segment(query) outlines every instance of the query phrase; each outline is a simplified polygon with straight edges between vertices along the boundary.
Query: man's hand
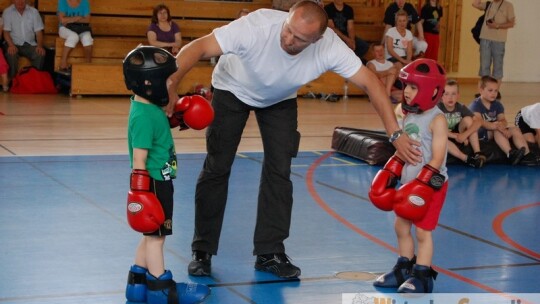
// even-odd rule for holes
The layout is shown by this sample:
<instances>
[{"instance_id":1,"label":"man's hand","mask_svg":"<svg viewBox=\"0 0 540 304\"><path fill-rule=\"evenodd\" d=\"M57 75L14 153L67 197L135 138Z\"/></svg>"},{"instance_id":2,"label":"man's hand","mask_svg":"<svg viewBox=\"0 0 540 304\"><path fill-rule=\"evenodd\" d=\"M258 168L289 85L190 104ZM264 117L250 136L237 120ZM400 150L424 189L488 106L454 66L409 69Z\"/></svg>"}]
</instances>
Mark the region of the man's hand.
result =
<instances>
[{"instance_id":1,"label":"man's hand","mask_svg":"<svg viewBox=\"0 0 540 304\"><path fill-rule=\"evenodd\" d=\"M8 54L13 55L17 53L18 52L18 48L14 45L9 45L7 50Z\"/></svg>"},{"instance_id":2,"label":"man's hand","mask_svg":"<svg viewBox=\"0 0 540 304\"><path fill-rule=\"evenodd\" d=\"M45 50L42 46L37 46L35 50L38 55L41 56L45 56L46 51Z\"/></svg>"},{"instance_id":3,"label":"man's hand","mask_svg":"<svg viewBox=\"0 0 540 304\"><path fill-rule=\"evenodd\" d=\"M397 155L408 163L415 165L420 162L421 162L422 158L422 152L418 149L422 145L417 141L412 139L405 133L404 133L392 143L397 151Z\"/></svg>"}]
</instances>

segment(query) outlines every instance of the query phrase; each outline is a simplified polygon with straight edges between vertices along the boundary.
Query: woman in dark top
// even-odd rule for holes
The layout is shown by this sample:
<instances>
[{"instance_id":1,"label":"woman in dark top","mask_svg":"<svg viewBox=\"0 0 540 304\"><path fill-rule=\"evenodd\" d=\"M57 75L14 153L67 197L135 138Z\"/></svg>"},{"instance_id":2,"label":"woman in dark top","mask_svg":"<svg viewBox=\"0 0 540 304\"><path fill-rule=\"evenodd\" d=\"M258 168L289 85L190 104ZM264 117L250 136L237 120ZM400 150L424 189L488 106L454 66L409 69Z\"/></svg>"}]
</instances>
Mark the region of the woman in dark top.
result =
<instances>
[{"instance_id":1,"label":"woman in dark top","mask_svg":"<svg viewBox=\"0 0 540 304\"><path fill-rule=\"evenodd\" d=\"M182 39L180 29L177 23L173 22L171 17L169 8L165 4L160 4L154 7L152 17L152 21L147 30L147 37L149 45L166 49L176 56L182 45Z\"/></svg>"}]
</instances>

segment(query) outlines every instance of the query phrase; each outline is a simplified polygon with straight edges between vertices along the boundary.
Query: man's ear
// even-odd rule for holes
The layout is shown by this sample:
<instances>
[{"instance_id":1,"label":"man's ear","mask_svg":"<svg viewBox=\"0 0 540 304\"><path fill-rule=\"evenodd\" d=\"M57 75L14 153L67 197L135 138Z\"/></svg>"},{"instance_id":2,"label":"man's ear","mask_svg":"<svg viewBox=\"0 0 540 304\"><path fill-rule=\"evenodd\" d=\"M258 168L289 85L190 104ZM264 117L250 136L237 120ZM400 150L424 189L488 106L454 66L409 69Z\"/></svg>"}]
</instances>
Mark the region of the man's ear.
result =
<instances>
[{"instance_id":1,"label":"man's ear","mask_svg":"<svg viewBox=\"0 0 540 304\"><path fill-rule=\"evenodd\" d=\"M432 98L436 96L438 93L439 89L437 88L435 88L433 93Z\"/></svg>"}]
</instances>

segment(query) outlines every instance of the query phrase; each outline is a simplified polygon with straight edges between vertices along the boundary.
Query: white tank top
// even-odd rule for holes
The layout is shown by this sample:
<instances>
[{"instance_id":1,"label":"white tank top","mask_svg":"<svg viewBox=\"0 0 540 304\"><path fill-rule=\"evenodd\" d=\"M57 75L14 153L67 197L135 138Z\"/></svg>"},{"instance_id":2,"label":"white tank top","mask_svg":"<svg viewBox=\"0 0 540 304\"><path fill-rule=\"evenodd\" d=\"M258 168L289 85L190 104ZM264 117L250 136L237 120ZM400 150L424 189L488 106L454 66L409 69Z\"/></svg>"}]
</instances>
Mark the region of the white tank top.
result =
<instances>
[{"instance_id":1,"label":"white tank top","mask_svg":"<svg viewBox=\"0 0 540 304\"><path fill-rule=\"evenodd\" d=\"M401 182L404 184L414 179L425 165L432 159L432 133L430 129L430 125L433 119L439 114L444 114L437 106L431 109L420 114L408 113L405 117L403 123L403 130L413 139L421 142L422 161L414 166L410 164L405 164L402 173ZM446 153L445 155L444 161L439 169L440 173L445 176L445 180L448 180L448 177L446 163Z\"/></svg>"}]
</instances>

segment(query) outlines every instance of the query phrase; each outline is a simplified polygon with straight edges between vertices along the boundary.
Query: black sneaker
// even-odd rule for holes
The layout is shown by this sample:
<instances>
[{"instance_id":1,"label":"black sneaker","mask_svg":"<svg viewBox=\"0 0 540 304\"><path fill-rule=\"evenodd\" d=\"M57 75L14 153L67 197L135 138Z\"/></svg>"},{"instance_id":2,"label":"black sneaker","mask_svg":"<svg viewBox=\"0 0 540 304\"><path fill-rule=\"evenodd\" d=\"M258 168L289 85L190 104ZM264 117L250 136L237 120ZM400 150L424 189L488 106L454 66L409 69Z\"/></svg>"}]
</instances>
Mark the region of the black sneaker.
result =
<instances>
[{"instance_id":1,"label":"black sneaker","mask_svg":"<svg viewBox=\"0 0 540 304\"><path fill-rule=\"evenodd\" d=\"M255 267L256 270L268 272L272 273L279 277L284 278L295 278L300 276L301 272L300 268L292 264L289 259L285 253L276 253L274 254L258 255L256 260Z\"/></svg>"},{"instance_id":2,"label":"black sneaker","mask_svg":"<svg viewBox=\"0 0 540 304\"><path fill-rule=\"evenodd\" d=\"M538 161L538 157L532 152L530 152L527 154L521 159L520 164L520 165L529 166L535 166L539 164Z\"/></svg>"},{"instance_id":3,"label":"black sneaker","mask_svg":"<svg viewBox=\"0 0 540 304\"><path fill-rule=\"evenodd\" d=\"M508 157L511 164L512 165L516 165L521 161L525 154L525 147L523 147L519 149L514 149L510 150L509 155Z\"/></svg>"},{"instance_id":4,"label":"black sneaker","mask_svg":"<svg viewBox=\"0 0 540 304\"><path fill-rule=\"evenodd\" d=\"M471 166L475 168L482 168L486 161L486 158L484 154L480 152L476 152L472 157L471 155L467 156L466 163Z\"/></svg>"},{"instance_id":5,"label":"black sneaker","mask_svg":"<svg viewBox=\"0 0 540 304\"><path fill-rule=\"evenodd\" d=\"M212 255L203 251L195 250L193 251L192 260L188 266L188 274L195 276L211 276L211 259Z\"/></svg>"}]
</instances>

